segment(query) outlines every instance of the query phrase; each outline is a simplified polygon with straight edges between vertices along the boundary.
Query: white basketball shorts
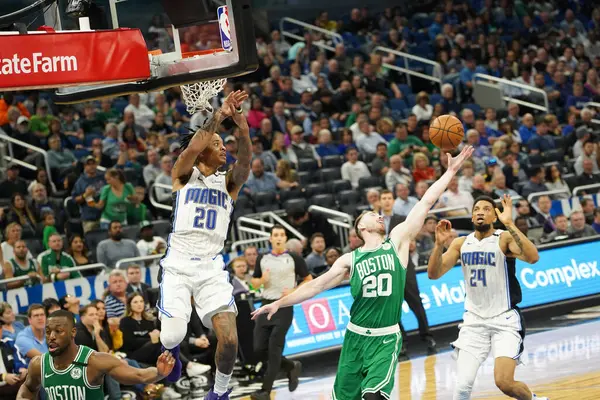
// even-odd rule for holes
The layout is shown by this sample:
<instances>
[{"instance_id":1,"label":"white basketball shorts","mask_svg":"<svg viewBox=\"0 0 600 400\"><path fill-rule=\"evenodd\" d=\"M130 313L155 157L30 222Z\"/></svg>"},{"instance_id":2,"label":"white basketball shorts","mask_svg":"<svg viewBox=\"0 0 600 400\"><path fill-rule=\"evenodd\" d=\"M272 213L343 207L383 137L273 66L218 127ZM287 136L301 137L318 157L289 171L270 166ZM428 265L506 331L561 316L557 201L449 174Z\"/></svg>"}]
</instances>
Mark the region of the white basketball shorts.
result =
<instances>
[{"instance_id":1,"label":"white basketball shorts","mask_svg":"<svg viewBox=\"0 0 600 400\"><path fill-rule=\"evenodd\" d=\"M161 318L164 316L184 319L189 322L192 310L192 300L195 304L196 310L204 326L212 328L212 317L216 314L222 312L232 312L237 314L237 310L232 292L233 288L230 282L229 274L224 268L224 264L221 254L211 258L199 260L182 259L171 254L161 259L158 279L160 292L157 307Z\"/></svg>"},{"instance_id":2,"label":"white basketball shorts","mask_svg":"<svg viewBox=\"0 0 600 400\"><path fill-rule=\"evenodd\" d=\"M491 351L494 359L500 357L508 357L519 361L524 349L523 341L525 336L525 328L521 313L518 309L511 309L497 316L490 318L486 318L480 317L470 312L466 311L463 317L463 323L459 324L459 338L451 344L456 350L465 351L471 354L481 362L485 361Z\"/></svg>"}]
</instances>

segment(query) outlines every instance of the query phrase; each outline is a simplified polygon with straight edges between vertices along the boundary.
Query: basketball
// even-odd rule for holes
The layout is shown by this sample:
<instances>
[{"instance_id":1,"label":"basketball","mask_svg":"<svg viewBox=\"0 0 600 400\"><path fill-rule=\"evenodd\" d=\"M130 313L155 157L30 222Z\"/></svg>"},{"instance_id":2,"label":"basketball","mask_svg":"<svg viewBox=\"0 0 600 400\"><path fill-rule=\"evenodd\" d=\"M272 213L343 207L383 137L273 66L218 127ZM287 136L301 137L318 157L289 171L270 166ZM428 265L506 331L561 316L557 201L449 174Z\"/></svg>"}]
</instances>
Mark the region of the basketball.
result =
<instances>
[{"instance_id":1,"label":"basketball","mask_svg":"<svg viewBox=\"0 0 600 400\"><path fill-rule=\"evenodd\" d=\"M442 115L437 118L431 123L429 132L430 140L434 145L443 150L453 150L462 142L464 135L464 130L462 122L457 118L451 115Z\"/></svg>"}]
</instances>

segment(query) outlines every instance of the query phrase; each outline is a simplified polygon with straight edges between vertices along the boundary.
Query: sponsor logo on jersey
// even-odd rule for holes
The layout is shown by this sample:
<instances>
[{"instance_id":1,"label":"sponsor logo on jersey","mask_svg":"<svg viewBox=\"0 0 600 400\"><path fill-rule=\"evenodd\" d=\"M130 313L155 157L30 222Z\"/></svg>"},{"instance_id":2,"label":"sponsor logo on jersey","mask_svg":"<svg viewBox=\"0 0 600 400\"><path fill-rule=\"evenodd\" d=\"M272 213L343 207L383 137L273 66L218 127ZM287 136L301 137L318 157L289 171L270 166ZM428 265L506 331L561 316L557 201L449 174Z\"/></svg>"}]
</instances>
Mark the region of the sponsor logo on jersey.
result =
<instances>
[{"instance_id":1,"label":"sponsor logo on jersey","mask_svg":"<svg viewBox=\"0 0 600 400\"><path fill-rule=\"evenodd\" d=\"M72 369L70 374L73 379L80 379L82 375L82 371L80 368L76 367Z\"/></svg>"},{"instance_id":2,"label":"sponsor logo on jersey","mask_svg":"<svg viewBox=\"0 0 600 400\"><path fill-rule=\"evenodd\" d=\"M383 243L382 249L385 250L389 250L391 249L391 245L389 243L385 243L384 245Z\"/></svg>"},{"instance_id":3,"label":"sponsor logo on jersey","mask_svg":"<svg viewBox=\"0 0 600 400\"><path fill-rule=\"evenodd\" d=\"M227 51L232 51L233 48L231 38L231 31L230 27L228 14L228 10L227 6L220 6L217 11L218 15L218 21L220 33L222 48Z\"/></svg>"}]
</instances>

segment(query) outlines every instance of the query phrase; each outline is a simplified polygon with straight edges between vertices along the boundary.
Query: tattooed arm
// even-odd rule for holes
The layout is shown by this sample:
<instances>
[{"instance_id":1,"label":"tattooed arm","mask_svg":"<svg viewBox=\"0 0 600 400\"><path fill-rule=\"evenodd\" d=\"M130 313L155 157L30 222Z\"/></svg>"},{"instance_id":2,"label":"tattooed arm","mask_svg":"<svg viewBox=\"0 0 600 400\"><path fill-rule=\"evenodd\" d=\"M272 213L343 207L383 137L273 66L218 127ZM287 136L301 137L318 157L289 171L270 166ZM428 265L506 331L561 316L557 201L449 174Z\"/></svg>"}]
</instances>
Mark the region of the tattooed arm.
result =
<instances>
[{"instance_id":1,"label":"tattooed arm","mask_svg":"<svg viewBox=\"0 0 600 400\"><path fill-rule=\"evenodd\" d=\"M227 188L229 193L233 200L237 199L240 189L248 179L251 167L252 155L252 148L248 124L245 116L241 113L234 111L233 120L240 129L240 133L237 144L237 160L227 175ZM242 98L238 103L236 109L240 107L245 98Z\"/></svg>"},{"instance_id":2,"label":"tattooed arm","mask_svg":"<svg viewBox=\"0 0 600 400\"><path fill-rule=\"evenodd\" d=\"M525 262L532 264L536 263L539 259L539 254L536 247L515 225L512 218L512 198L506 194L502 200L503 209L502 213L497 207L496 212L499 220L505 225L507 232L503 233L500 239L500 245L505 255L515 257Z\"/></svg>"}]
</instances>

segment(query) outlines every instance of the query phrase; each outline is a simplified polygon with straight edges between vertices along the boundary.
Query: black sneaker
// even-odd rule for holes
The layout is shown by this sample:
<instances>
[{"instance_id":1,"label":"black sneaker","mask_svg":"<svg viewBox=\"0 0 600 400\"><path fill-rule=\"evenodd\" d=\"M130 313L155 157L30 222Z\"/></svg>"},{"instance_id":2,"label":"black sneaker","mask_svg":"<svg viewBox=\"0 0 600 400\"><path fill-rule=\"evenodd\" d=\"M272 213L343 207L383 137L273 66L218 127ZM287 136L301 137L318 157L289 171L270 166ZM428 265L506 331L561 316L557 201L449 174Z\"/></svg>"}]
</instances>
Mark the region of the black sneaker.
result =
<instances>
[{"instance_id":1,"label":"black sneaker","mask_svg":"<svg viewBox=\"0 0 600 400\"><path fill-rule=\"evenodd\" d=\"M427 336L422 339L426 342L429 354L430 353L437 353L437 345L435 339L430 335Z\"/></svg>"},{"instance_id":2,"label":"black sneaker","mask_svg":"<svg viewBox=\"0 0 600 400\"><path fill-rule=\"evenodd\" d=\"M270 400L270 393L267 392L262 390L260 390L251 394L250 398L252 399L250 400Z\"/></svg>"},{"instance_id":3,"label":"black sneaker","mask_svg":"<svg viewBox=\"0 0 600 400\"><path fill-rule=\"evenodd\" d=\"M287 375L289 380L288 385L289 391L292 392L296 390L299 384L299 378L302 368L302 364L298 361L293 361L294 366L292 370L289 371Z\"/></svg>"}]
</instances>

